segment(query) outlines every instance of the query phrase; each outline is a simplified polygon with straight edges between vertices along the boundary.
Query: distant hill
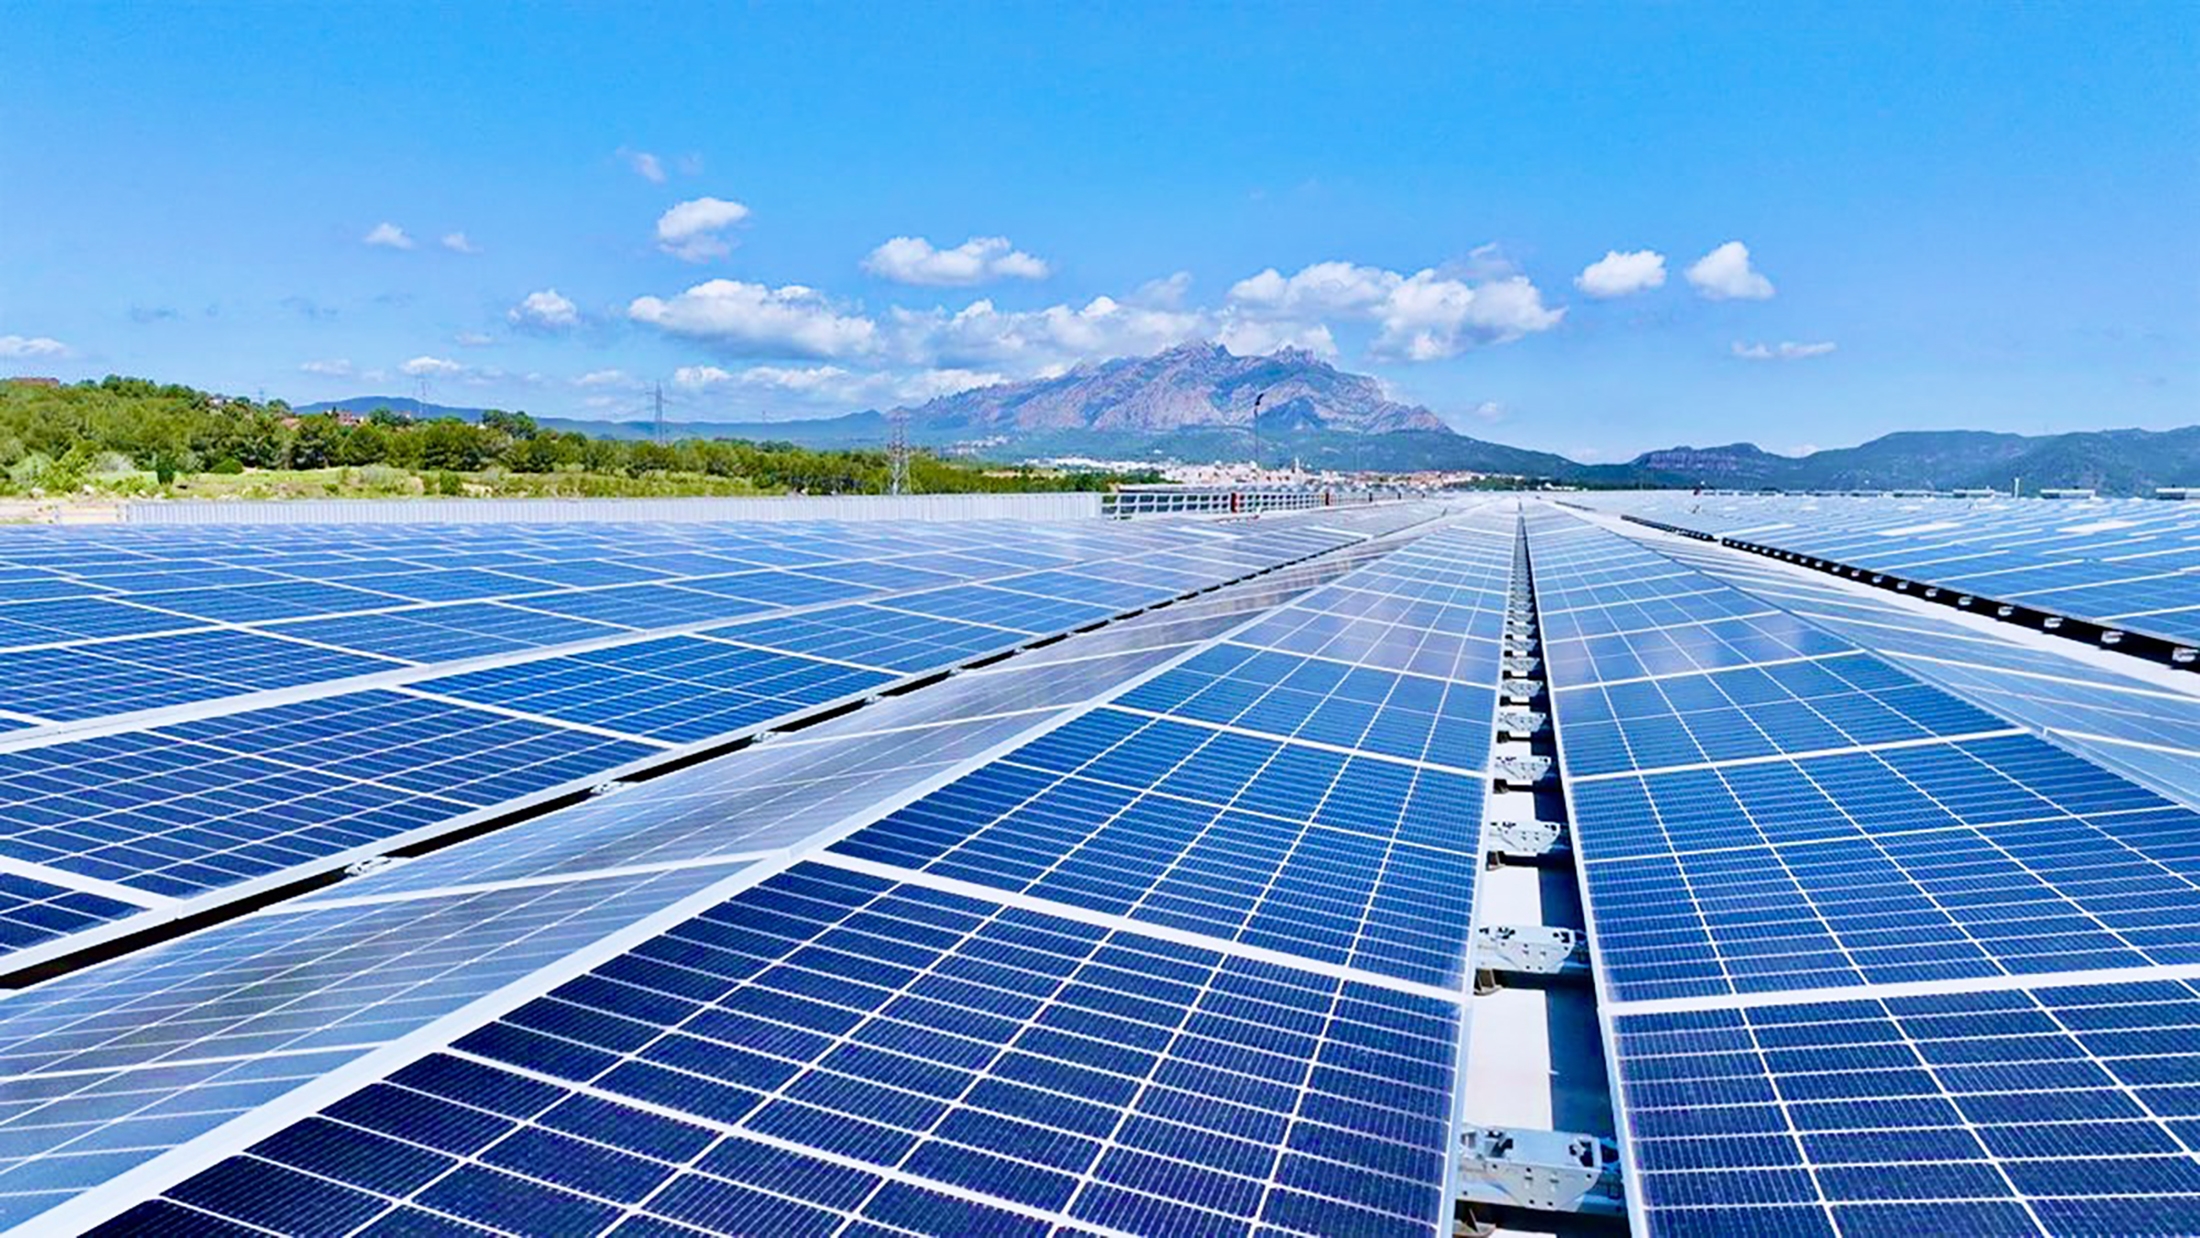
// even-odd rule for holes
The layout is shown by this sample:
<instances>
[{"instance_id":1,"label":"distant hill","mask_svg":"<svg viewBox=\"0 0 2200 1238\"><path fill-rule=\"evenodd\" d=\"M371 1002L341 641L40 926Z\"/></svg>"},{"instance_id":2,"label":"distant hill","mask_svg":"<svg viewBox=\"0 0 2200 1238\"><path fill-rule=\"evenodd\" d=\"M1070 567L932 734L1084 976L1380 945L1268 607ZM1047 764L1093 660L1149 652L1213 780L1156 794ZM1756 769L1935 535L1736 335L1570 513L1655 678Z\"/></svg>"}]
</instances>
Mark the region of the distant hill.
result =
<instances>
[{"instance_id":1,"label":"distant hill","mask_svg":"<svg viewBox=\"0 0 2200 1238\"><path fill-rule=\"evenodd\" d=\"M304 415L341 411L364 415L380 408L413 417L427 419L452 417L475 422L486 409L456 407L424 402L413 397L391 396L360 396L293 407L293 412Z\"/></svg>"},{"instance_id":2,"label":"distant hill","mask_svg":"<svg viewBox=\"0 0 2200 1238\"><path fill-rule=\"evenodd\" d=\"M2167 431L2111 430L2036 436L1976 431L1909 431L1890 434L1854 447L1824 450L1799 457L1779 456L1747 443L1705 448L1679 447L1645 453L1627 464L1586 468L1578 480L1618 484L1708 485L1716 487L1789 489L2008 488L2019 479L2028 491L2043 486L2082 486L2120 494L2145 494L2158 485L2187 484L2200 475L2200 425Z\"/></svg>"},{"instance_id":3,"label":"distant hill","mask_svg":"<svg viewBox=\"0 0 2200 1238\"><path fill-rule=\"evenodd\" d=\"M1152 355L1081 365L1057 377L982 387L902 409L912 442L1004 459L1069 456L1145 461L1245 459L1254 446L1253 403L1261 396L1258 430L1262 459L1271 463L1295 459L1316 468L1467 471L1528 476L1589 485L1817 489L1984 487L2092 486L2106 493L2146 493L2159 484L2200 484L2200 426L2161 432L2122 430L2035 436L1978 431L1902 431L1856 446L1785 457L1749 443L1658 449L1621 464L1593 465L1457 434L1429 409L1392 400L1374 378L1342 372L1308 351L1287 349L1261 357L1238 357L1216 344L1188 344ZM667 423L667 430L682 437L785 441L816 448L878 447L890 434L892 413L868 410L830 418L772 421L687 421ZM483 410L421 403L409 397L369 396L304 406L299 412L383 409L477 421ZM542 417L544 427L618 439L643 439L655 433L651 423Z\"/></svg>"}]
</instances>

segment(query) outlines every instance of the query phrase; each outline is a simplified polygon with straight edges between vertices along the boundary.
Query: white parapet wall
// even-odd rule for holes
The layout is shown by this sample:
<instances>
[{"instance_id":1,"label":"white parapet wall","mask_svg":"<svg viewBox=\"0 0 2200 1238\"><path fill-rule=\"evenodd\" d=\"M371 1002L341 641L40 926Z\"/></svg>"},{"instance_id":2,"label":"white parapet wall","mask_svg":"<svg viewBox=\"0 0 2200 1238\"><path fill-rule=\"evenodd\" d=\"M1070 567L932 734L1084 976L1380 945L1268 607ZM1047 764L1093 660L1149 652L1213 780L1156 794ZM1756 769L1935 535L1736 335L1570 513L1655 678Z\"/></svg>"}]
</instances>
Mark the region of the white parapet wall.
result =
<instances>
[{"instance_id":1,"label":"white parapet wall","mask_svg":"<svg viewBox=\"0 0 2200 1238\"><path fill-rule=\"evenodd\" d=\"M1103 498L1096 492L885 496L820 496L605 499L489 499L457 498L200 501L132 501L121 505L121 520L134 524L206 525L219 524L501 523L717 521L865 521L888 520L937 522L983 520L1068 521L1100 518Z\"/></svg>"}]
</instances>

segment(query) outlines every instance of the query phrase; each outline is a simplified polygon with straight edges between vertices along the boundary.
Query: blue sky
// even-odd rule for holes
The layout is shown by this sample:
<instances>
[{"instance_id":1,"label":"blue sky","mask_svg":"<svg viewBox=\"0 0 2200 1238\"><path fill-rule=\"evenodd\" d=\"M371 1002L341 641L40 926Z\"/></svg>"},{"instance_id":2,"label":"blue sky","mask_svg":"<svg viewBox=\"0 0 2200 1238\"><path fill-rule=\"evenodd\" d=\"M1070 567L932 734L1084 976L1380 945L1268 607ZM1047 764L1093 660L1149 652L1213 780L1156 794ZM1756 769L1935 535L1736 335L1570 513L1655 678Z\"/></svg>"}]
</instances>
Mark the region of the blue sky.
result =
<instances>
[{"instance_id":1,"label":"blue sky","mask_svg":"<svg viewBox=\"0 0 2200 1238\"><path fill-rule=\"evenodd\" d=\"M1750 439L1776 450L1842 445L1906 427L2050 430L2190 424L2200 412L2200 20L2190 3L2035 5L1045 5L947 6L10 3L0 93L0 372L143 375L300 402L376 392L583 417L637 414L660 381L675 417L821 416L1205 337L1244 351L1311 345L1479 436L1605 460L1655 446Z\"/></svg>"}]
</instances>

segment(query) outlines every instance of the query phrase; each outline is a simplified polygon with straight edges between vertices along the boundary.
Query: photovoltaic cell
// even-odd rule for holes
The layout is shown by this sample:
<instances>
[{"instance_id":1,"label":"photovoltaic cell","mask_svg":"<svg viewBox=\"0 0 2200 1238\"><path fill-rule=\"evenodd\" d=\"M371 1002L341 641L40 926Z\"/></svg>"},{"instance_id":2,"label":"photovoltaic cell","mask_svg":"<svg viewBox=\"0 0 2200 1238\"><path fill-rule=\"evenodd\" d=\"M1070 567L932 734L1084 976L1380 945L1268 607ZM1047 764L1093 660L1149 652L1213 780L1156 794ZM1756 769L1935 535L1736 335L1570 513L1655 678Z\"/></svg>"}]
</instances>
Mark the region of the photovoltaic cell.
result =
<instances>
[{"instance_id":1,"label":"photovoltaic cell","mask_svg":"<svg viewBox=\"0 0 2200 1238\"><path fill-rule=\"evenodd\" d=\"M1250 1233L1262 1228L1357 1234L1432 1234L1449 1220L1440 1187L1449 1128L1457 1006L809 865L785 873L195 1176L104 1231L219 1217L256 1225L428 1226L449 1218L523 1231L606 1232L631 1215L721 1231L834 1233L850 1220L926 1233L1044 1234L1058 1224L1151 1234Z\"/></svg>"}]
</instances>

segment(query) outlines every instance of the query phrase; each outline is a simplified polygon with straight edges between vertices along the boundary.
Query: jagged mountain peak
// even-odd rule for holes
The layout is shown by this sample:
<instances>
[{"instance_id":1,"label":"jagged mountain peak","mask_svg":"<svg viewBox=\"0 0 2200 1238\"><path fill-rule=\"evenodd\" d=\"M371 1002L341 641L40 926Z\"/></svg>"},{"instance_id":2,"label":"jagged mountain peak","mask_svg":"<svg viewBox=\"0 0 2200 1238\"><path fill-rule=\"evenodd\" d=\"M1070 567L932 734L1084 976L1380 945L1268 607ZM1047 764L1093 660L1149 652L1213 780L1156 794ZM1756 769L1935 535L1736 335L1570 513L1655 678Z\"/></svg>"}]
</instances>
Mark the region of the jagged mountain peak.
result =
<instances>
[{"instance_id":1,"label":"jagged mountain peak","mask_svg":"<svg viewBox=\"0 0 2200 1238\"><path fill-rule=\"evenodd\" d=\"M1430 410L1390 400L1374 378L1343 372L1310 351L1288 347L1266 355L1238 356L1216 342L1190 342L1147 356L1081 364L1056 377L1002 384L942 397L907 410L912 422L933 429L961 429L977 435L1085 430L1154 433L1201 427L1247 427L1259 398L1261 424L1366 434L1410 429L1448 434L1448 427Z\"/></svg>"}]
</instances>

